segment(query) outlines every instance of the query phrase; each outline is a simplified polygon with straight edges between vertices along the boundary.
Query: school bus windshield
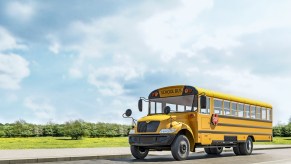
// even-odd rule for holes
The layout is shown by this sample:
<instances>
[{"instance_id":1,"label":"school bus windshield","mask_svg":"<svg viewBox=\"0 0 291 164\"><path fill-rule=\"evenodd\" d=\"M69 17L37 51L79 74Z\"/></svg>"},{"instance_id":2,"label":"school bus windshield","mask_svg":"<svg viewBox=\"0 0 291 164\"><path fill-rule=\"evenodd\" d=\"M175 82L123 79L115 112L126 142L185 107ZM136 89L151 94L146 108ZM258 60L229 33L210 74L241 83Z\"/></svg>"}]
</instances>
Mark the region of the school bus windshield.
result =
<instances>
[{"instance_id":1,"label":"school bus windshield","mask_svg":"<svg viewBox=\"0 0 291 164\"><path fill-rule=\"evenodd\" d=\"M189 112L197 110L197 108L198 100L197 95L188 95L186 96L169 97L163 98L150 99L149 102L149 114L159 114L164 113L163 108L164 110L165 106L169 106L171 108L171 112Z\"/></svg>"}]
</instances>

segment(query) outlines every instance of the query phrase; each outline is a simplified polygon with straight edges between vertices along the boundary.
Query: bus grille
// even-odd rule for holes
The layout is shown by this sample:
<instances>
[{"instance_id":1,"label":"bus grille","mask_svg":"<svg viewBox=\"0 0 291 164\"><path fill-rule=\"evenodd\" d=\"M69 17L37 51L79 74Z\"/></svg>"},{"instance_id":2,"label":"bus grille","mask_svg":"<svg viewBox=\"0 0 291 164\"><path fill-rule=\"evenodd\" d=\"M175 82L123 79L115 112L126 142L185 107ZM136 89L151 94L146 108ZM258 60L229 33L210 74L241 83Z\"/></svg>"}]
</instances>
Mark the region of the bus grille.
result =
<instances>
[{"instance_id":1,"label":"bus grille","mask_svg":"<svg viewBox=\"0 0 291 164\"><path fill-rule=\"evenodd\" d=\"M148 123L147 124L144 120L143 122L138 122L137 131L140 132L156 132L158 127L160 123L159 121L152 121Z\"/></svg>"}]
</instances>

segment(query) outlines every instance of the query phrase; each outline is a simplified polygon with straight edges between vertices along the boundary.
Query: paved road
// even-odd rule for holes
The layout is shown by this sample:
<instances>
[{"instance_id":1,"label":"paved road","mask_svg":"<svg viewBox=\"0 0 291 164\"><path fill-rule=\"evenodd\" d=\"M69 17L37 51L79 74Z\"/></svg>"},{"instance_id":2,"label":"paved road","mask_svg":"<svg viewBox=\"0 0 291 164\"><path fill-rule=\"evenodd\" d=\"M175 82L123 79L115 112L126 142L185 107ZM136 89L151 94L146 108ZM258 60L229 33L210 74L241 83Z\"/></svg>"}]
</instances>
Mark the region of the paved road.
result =
<instances>
[{"instance_id":1,"label":"paved road","mask_svg":"<svg viewBox=\"0 0 291 164\"><path fill-rule=\"evenodd\" d=\"M277 163L286 164L291 164L291 149L273 149L271 150L255 150L251 156L235 156L233 152L224 152L219 156L206 155L205 153L192 153L188 161L182 161L176 162L172 157L168 155L160 156L150 156L143 160L137 160L132 158L124 159L90 160L77 161L63 162L57 162L45 163L48 164L61 164L59 163L68 164L96 164L96 163L100 164L131 163L131 162L143 164L147 163L181 163L188 164L186 163L193 164L230 164L248 164L252 163L263 164L279 164Z\"/></svg>"}]
</instances>

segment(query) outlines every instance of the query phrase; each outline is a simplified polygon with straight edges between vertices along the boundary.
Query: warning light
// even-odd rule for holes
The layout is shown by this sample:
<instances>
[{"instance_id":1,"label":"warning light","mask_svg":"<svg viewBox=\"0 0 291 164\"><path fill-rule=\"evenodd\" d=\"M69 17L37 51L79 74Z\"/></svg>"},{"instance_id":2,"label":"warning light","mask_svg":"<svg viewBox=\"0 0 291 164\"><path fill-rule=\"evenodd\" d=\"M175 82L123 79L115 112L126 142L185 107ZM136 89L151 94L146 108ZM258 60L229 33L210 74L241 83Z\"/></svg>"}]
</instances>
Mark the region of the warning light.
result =
<instances>
[{"instance_id":1,"label":"warning light","mask_svg":"<svg viewBox=\"0 0 291 164\"><path fill-rule=\"evenodd\" d=\"M187 94L188 93L192 93L192 89L188 88L186 88L184 92Z\"/></svg>"},{"instance_id":2,"label":"warning light","mask_svg":"<svg viewBox=\"0 0 291 164\"><path fill-rule=\"evenodd\" d=\"M153 94L152 92L152 97L157 97L158 96L158 92L154 92Z\"/></svg>"}]
</instances>

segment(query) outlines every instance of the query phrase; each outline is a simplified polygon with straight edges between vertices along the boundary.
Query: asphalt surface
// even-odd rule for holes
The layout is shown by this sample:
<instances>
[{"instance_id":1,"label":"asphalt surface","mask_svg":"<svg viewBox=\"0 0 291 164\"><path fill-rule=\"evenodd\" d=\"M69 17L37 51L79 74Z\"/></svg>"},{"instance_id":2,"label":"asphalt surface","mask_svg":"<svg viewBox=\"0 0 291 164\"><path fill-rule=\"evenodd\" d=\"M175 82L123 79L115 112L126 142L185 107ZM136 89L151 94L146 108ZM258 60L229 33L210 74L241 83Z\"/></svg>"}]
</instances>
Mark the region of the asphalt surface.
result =
<instances>
[{"instance_id":1,"label":"asphalt surface","mask_svg":"<svg viewBox=\"0 0 291 164\"><path fill-rule=\"evenodd\" d=\"M136 163L179 163L188 164L186 163L193 164L248 164L253 163L262 164L291 164L291 149L272 149L268 150L254 150L252 155L248 156L237 156L232 152L223 152L220 156L208 155L204 153L192 153L187 161L175 161L172 157L168 155L156 156L149 156L145 158L147 159L141 160L137 160L132 157L132 158L111 159L89 160L63 162L48 162L45 164L61 164L59 163L66 164L100 164L131 163L133 162Z\"/></svg>"}]
</instances>

